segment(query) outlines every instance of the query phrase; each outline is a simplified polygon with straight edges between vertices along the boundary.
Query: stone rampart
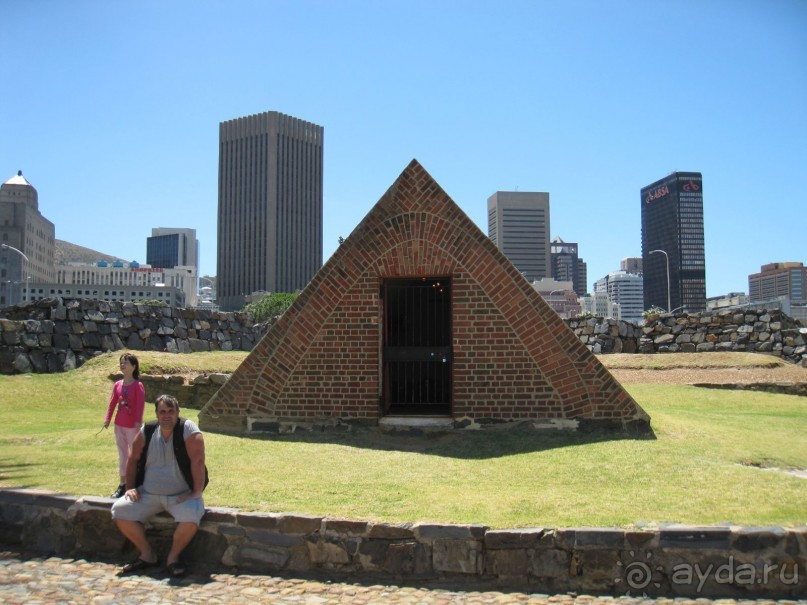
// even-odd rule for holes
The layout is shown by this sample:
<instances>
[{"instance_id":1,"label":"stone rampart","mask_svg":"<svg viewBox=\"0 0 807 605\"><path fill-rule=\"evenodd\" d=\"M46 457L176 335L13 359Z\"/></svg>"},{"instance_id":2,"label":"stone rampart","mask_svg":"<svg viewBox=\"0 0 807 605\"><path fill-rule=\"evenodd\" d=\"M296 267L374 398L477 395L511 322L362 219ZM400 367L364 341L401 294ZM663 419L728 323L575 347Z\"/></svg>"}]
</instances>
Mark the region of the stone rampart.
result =
<instances>
[{"instance_id":1,"label":"stone rampart","mask_svg":"<svg viewBox=\"0 0 807 605\"><path fill-rule=\"evenodd\" d=\"M32 372L41 373L66 371L80 366L88 359L102 352L126 349L184 353L221 350L251 350L267 330L270 324L256 324L251 315L92 300L46 299L3 309L0 319L0 374ZM779 311L762 309L695 314L666 314L649 318L644 326L609 318L576 318L564 320L584 345L595 354L733 351L769 353L802 365L807 364L807 327Z\"/></svg>"},{"instance_id":2,"label":"stone rampart","mask_svg":"<svg viewBox=\"0 0 807 605\"><path fill-rule=\"evenodd\" d=\"M45 373L66 371L80 366L88 359L100 353L125 349L186 353L206 351L251 350L264 333L267 326L254 323L252 315L244 313L225 313L212 311L94 300L64 300L57 298L36 301L3 309L3 316L0 320L0 373Z\"/></svg>"},{"instance_id":3,"label":"stone rampart","mask_svg":"<svg viewBox=\"0 0 807 605\"><path fill-rule=\"evenodd\" d=\"M184 555L195 566L216 570L264 574L326 573L336 577L373 577L390 582L460 581L469 586L476 582L547 593L624 594L695 598L706 597L785 599L807 595L807 528L711 526L699 527L673 525L648 529L546 528L492 529L486 526L427 523L383 523L294 514L246 512L230 508L208 508L199 531ZM109 511L112 499L64 496L40 492L0 489L0 545L41 553L115 561L131 558L135 552L113 525ZM147 526L148 537L159 552L167 552L174 526L170 517L161 516Z\"/></svg>"},{"instance_id":4,"label":"stone rampart","mask_svg":"<svg viewBox=\"0 0 807 605\"><path fill-rule=\"evenodd\" d=\"M594 317L592 318L576 318L564 320L583 344L584 344L595 354L622 353L636 353L639 348L639 342L642 336L642 330L634 324L626 321L609 318Z\"/></svg>"},{"instance_id":5,"label":"stone rampart","mask_svg":"<svg viewBox=\"0 0 807 605\"><path fill-rule=\"evenodd\" d=\"M804 359L807 355L807 327L778 310L746 310L723 310L717 313L687 314L666 314L649 318L641 329L643 333L639 346L639 353L734 351L767 353L780 356L797 364L805 365Z\"/></svg>"}]
</instances>

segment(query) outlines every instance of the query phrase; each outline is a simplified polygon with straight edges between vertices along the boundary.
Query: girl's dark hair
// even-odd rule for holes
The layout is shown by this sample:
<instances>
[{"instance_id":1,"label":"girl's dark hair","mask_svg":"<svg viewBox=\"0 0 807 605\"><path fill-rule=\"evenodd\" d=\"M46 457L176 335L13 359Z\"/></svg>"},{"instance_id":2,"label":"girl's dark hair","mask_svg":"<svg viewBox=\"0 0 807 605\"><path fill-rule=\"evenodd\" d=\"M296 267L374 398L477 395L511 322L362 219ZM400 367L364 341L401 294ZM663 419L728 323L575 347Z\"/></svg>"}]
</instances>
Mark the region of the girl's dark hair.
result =
<instances>
[{"instance_id":1,"label":"girl's dark hair","mask_svg":"<svg viewBox=\"0 0 807 605\"><path fill-rule=\"evenodd\" d=\"M126 360L134 366L133 377L135 380L139 379L139 362L137 358L134 354L130 353L125 353L120 356L120 361Z\"/></svg>"}]
</instances>

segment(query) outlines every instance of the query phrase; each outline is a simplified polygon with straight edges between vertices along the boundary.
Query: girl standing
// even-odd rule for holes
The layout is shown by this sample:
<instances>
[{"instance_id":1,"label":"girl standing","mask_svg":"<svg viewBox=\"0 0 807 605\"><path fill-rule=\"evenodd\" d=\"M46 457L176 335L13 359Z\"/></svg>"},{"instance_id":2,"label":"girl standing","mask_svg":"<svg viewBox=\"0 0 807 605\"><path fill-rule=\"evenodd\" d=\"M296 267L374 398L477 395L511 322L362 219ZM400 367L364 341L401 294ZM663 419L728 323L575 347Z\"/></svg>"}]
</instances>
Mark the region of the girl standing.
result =
<instances>
[{"instance_id":1,"label":"girl standing","mask_svg":"<svg viewBox=\"0 0 807 605\"><path fill-rule=\"evenodd\" d=\"M145 391L144 386L139 380L139 363L137 357L130 353L125 353L120 356L119 366L124 378L116 382L113 388L104 422L104 429L109 426L114 411L117 405L117 413L115 417L115 436L118 449L120 484L111 497L120 498L125 493L126 469L130 447L142 425L145 401Z\"/></svg>"}]
</instances>

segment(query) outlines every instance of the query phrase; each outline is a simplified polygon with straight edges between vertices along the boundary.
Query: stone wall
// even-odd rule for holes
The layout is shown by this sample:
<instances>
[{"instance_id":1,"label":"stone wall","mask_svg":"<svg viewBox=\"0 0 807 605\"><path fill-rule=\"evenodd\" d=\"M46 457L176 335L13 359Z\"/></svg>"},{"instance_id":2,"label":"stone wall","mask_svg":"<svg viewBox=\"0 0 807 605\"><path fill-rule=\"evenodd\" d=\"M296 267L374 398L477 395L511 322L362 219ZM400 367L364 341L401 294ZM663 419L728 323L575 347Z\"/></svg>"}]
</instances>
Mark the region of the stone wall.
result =
<instances>
[{"instance_id":1,"label":"stone wall","mask_svg":"<svg viewBox=\"0 0 807 605\"><path fill-rule=\"evenodd\" d=\"M269 324L255 324L250 315L241 313L225 313L102 301L47 299L3 309L0 319L0 374L32 372L62 372L78 367L97 353L124 349L165 351L182 353L217 350L251 350L267 330ZM807 363L807 327L777 310L731 310L714 313L662 315L652 318L643 326L609 318L577 318L564 320L581 342L595 354L733 351L766 353L780 356L802 366ZM210 395L221 385L209 388Z\"/></svg>"},{"instance_id":2,"label":"stone wall","mask_svg":"<svg viewBox=\"0 0 807 605\"><path fill-rule=\"evenodd\" d=\"M564 320L581 342L589 348L594 354L621 353L636 353L639 348L639 343L643 333L641 329L633 323L609 318L596 317L592 318L576 318Z\"/></svg>"},{"instance_id":3,"label":"stone wall","mask_svg":"<svg viewBox=\"0 0 807 605\"><path fill-rule=\"evenodd\" d=\"M797 321L777 310L730 310L692 315L682 314L666 314L649 319L642 328L643 335L639 345L639 353L732 351L767 353L782 357L797 364L804 365L807 354L807 329Z\"/></svg>"},{"instance_id":4,"label":"stone wall","mask_svg":"<svg viewBox=\"0 0 807 605\"><path fill-rule=\"evenodd\" d=\"M235 509L209 508L185 557L197 567L230 572L304 574L317 571L336 577L376 578L383 582L407 582L460 581L469 588L478 582L510 589L522 588L545 593L662 595L672 597L712 597L785 599L807 595L807 529L772 527L707 527L669 526L643 529L549 528L491 529L485 526L424 523L392 524L304 515L245 512ZM122 561L135 553L113 525L109 512L112 499L62 496L40 492L0 489L0 546L55 555ZM146 530L158 552L167 553L174 525L170 517L160 516Z\"/></svg>"},{"instance_id":5,"label":"stone wall","mask_svg":"<svg viewBox=\"0 0 807 605\"><path fill-rule=\"evenodd\" d=\"M76 300L55 298L36 301L3 309L3 316L0 320L0 373L31 372L41 373L66 371L80 366L88 359L100 353L125 349L187 353L205 351L251 350L264 333L267 326L255 324L250 314L220 312L94 300Z\"/></svg>"},{"instance_id":6,"label":"stone wall","mask_svg":"<svg viewBox=\"0 0 807 605\"><path fill-rule=\"evenodd\" d=\"M174 396L183 408L201 409L224 382L229 378L230 374L218 373L208 373L189 378L186 382L186 377L179 375L140 375L140 381L144 384L149 402L154 400L159 393ZM122 374L117 373L109 376L112 381L122 379Z\"/></svg>"}]
</instances>

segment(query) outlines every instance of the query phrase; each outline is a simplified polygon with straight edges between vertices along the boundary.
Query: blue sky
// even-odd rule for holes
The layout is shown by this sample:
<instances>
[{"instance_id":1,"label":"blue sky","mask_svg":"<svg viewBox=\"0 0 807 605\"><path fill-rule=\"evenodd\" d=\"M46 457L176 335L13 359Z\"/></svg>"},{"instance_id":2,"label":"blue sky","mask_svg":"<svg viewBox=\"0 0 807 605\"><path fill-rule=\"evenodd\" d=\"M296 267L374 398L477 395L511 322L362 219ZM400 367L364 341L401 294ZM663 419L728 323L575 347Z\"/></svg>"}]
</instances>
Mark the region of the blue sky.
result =
<instances>
[{"instance_id":1,"label":"blue sky","mask_svg":"<svg viewBox=\"0 0 807 605\"><path fill-rule=\"evenodd\" d=\"M708 296L747 290L747 276L771 261L807 261L803 179L807 169L807 6L802 0L557 1L349 0L251 1L165 0L119 1L4 0L1 7L0 66L4 84L0 100L0 181L22 171L39 192L40 211L56 225L56 238L143 263L152 226L194 228L201 243L201 274L216 274L218 124L223 121L272 109L325 126L324 261L379 199L412 158L416 158L483 231L487 232L486 199L497 190L549 191L552 235L577 243L588 265L589 285L641 251L640 188L676 170L703 172Z\"/></svg>"}]
</instances>

